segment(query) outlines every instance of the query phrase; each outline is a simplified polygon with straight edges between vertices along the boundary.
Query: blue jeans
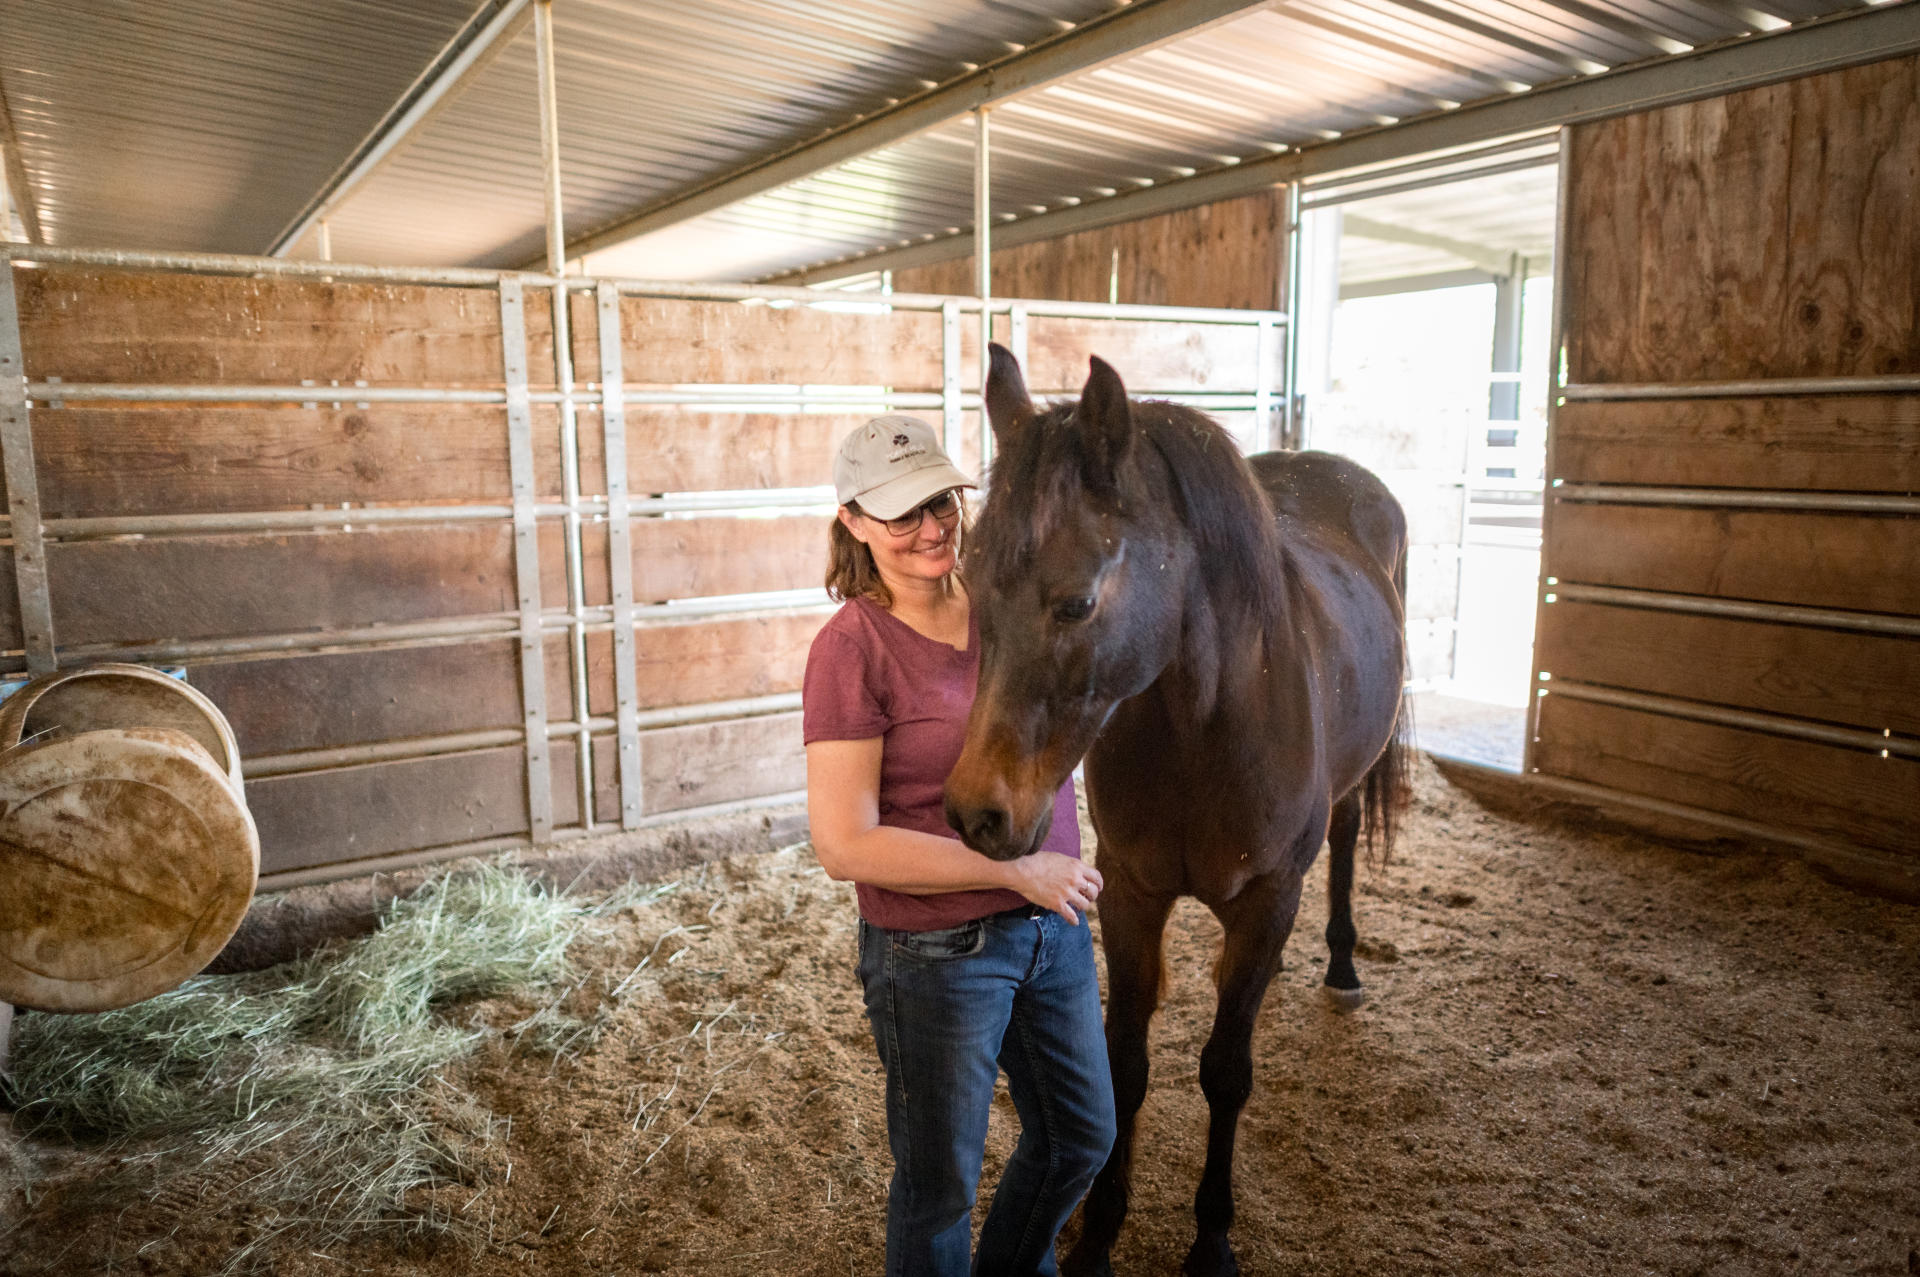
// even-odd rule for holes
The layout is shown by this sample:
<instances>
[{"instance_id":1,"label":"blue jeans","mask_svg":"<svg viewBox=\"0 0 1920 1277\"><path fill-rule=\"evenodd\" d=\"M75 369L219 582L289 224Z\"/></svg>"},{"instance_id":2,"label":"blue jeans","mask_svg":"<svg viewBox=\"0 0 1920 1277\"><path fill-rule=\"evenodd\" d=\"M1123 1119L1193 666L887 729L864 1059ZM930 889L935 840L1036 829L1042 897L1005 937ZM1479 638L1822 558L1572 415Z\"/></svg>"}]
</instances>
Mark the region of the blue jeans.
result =
<instances>
[{"instance_id":1,"label":"blue jeans","mask_svg":"<svg viewBox=\"0 0 1920 1277\"><path fill-rule=\"evenodd\" d=\"M1115 1134L1115 1113L1089 929L1046 911L1024 907L941 931L888 931L861 921L859 966L869 1017L886 1074L889 1137L895 1168L889 1194L886 1273L891 1277L957 1276L969 1272L970 1227L997 1074L1004 1068L1022 1128L995 1194L971 1269L982 1275L1055 1274L1054 1238L1108 1156Z\"/></svg>"}]
</instances>

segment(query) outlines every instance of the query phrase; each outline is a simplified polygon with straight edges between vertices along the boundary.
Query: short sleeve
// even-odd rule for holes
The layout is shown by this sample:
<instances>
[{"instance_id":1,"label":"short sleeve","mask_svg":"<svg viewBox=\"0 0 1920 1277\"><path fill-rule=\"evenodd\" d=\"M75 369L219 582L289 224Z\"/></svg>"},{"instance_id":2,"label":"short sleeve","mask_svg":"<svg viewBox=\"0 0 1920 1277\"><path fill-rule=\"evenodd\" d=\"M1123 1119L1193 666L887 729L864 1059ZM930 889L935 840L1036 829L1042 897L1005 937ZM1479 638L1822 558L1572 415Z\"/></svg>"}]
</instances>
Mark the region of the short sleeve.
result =
<instances>
[{"instance_id":1,"label":"short sleeve","mask_svg":"<svg viewBox=\"0 0 1920 1277\"><path fill-rule=\"evenodd\" d=\"M818 740L864 740L883 736L890 725L873 686L870 656L853 637L834 628L822 629L810 647L803 683L803 739L808 745Z\"/></svg>"}]
</instances>

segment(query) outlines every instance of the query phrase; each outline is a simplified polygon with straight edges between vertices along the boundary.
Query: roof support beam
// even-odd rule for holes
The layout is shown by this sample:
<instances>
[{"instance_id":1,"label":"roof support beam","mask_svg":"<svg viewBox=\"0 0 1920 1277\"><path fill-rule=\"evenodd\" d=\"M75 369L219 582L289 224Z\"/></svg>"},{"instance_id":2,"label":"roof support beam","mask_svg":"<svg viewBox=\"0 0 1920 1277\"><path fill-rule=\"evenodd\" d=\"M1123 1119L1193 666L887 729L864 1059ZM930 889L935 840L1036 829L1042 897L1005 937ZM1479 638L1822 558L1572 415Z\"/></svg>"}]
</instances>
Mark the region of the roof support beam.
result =
<instances>
[{"instance_id":1,"label":"roof support beam","mask_svg":"<svg viewBox=\"0 0 1920 1277\"><path fill-rule=\"evenodd\" d=\"M462 92L532 19L531 0L486 0L475 13L367 135L321 189L271 243L265 254L284 258L317 222L335 212L365 180L397 152L405 140Z\"/></svg>"},{"instance_id":2,"label":"roof support beam","mask_svg":"<svg viewBox=\"0 0 1920 1277\"><path fill-rule=\"evenodd\" d=\"M1264 7L1270 0L1138 0L914 97L909 98L776 155L626 214L567 245L568 256L575 257L625 242L828 169L991 105Z\"/></svg>"},{"instance_id":3,"label":"roof support beam","mask_svg":"<svg viewBox=\"0 0 1920 1277\"><path fill-rule=\"evenodd\" d=\"M1696 100L1920 51L1920 0L1901 0L1894 4L1855 10L1772 34L1743 37L1690 53L1431 114L1317 144L996 226L996 248L1006 248L1229 199L1296 180L1504 137L1536 129L1570 125ZM767 282L816 283L870 270L895 270L967 256L973 250L970 231L906 247L883 250L772 277Z\"/></svg>"},{"instance_id":4,"label":"roof support beam","mask_svg":"<svg viewBox=\"0 0 1920 1277\"><path fill-rule=\"evenodd\" d=\"M19 214L23 228L31 244L45 244L36 203L8 103L4 84L0 82L0 152L4 152L5 184L10 200ZM0 233L4 233L6 227L0 223Z\"/></svg>"},{"instance_id":5,"label":"roof support beam","mask_svg":"<svg viewBox=\"0 0 1920 1277\"><path fill-rule=\"evenodd\" d=\"M1437 250L1458 258L1491 274L1502 274L1509 268L1512 252L1387 223L1348 212L1342 221L1343 234L1371 240L1395 243Z\"/></svg>"}]
</instances>

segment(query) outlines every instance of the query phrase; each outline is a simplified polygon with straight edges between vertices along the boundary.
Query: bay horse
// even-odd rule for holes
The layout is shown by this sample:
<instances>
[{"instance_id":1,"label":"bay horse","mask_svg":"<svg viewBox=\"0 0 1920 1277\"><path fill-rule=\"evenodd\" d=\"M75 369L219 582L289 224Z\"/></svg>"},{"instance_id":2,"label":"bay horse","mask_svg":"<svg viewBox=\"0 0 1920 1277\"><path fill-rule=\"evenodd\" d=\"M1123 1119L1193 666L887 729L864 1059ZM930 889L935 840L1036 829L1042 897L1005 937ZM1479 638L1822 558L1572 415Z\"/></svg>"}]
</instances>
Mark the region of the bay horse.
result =
<instances>
[{"instance_id":1,"label":"bay horse","mask_svg":"<svg viewBox=\"0 0 1920 1277\"><path fill-rule=\"evenodd\" d=\"M1199 1070L1211 1120L1186 1273L1207 1277L1238 1272L1227 1234L1233 1217L1231 1166L1238 1120L1252 1089L1251 1030L1297 915L1304 877L1324 841L1330 843L1327 989L1340 1009L1360 1005L1351 899L1355 847L1362 833L1385 854L1406 796L1403 609L1406 527L1399 505L1376 476L1334 454L1278 452L1244 458L1229 436L1202 412L1166 402L1130 401L1119 374L1096 356L1079 401L1036 411L1013 355L994 344L985 401L998 446L989 495L966 541L962 571L978 617L982 666L961 755L946 785L946 818L970 848L1003 861L1033 852L1047 833L1053 795L1082 757L1104 886L1098 905L1108 972L1106 1032L1119 1118L1118 1142L1089 1194L1067 1273L1104 1274L1127 1208L1135 1122L1148 1082L1147 1032L1160 990L1163 930L1177 896L1198 897L1224 925L1215 1017Z\"/></svg>"}]
</instances>

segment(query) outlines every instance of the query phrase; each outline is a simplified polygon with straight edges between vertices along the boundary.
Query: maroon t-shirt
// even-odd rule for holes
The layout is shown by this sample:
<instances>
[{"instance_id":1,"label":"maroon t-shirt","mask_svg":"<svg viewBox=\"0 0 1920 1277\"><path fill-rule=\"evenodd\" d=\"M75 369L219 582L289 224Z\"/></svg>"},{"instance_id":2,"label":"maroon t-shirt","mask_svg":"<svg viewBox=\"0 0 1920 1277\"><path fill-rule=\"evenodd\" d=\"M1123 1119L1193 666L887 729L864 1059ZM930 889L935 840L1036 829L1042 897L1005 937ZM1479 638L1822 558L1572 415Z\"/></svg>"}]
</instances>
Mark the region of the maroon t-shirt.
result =
<instances>
[{"instance_id":1,"label":"maroon t-shirt","mask_svg":"<svg viewBox=\"0 0 1920 1277\"><path fill-rule=\"evenodd\" d=\"M880 824L953 839L944 817L944 783L959 757L979 669L977 625L970 619L968 647L964 652L921 634L868 598L850 600L828 621L811 645L803 687L804 741L884 739L877 804ZM873 925L915 932L946 928L1027 903L1019 893L995 888L914 896L856 882L860 912ZM1081 845L1071 777L1056 794L1051 828L1040 849L1078 857Z\"/></svg>"}]
</instances>

